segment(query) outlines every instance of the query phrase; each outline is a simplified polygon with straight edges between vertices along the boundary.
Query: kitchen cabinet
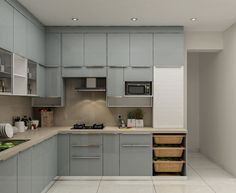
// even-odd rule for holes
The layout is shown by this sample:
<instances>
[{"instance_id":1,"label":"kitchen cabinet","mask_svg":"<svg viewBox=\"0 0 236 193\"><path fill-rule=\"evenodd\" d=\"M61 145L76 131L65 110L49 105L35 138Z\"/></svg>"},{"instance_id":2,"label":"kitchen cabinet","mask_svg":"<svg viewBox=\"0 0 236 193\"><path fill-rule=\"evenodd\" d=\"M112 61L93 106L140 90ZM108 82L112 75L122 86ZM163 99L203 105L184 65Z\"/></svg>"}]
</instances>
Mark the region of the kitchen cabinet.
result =
<instances>
[{"instance_id":1,"label":"kitchen cabinet","mask_svg":"<svg viewBox=\"0 0 236 193\"><path fill-rule=\"evenodd\" d=\"M124 75L124 68L120 67L121 68L113 67L108 67L107 84L107 96L110 97L124 96L125 92Z\"/></svg>"},{"instance_id":2,"label":"kitchen cabinet","mask_svg":"<svg viewBox=\"0 0 236 193\"><path fill-rule=\"evenodd\" d=\"M179 67L184 65L185 61L184 37L184 33L164 33L160 34L156 33L158 34L154 34L154 65L158 67Z\"/></svg>"},{"instance_id":3,"label":"kitchen cabinet","mask_svg":"<svg viewBox=\"0 0 236 193\"><path fill-rule=\"evenodd\" d=\"M60 66L61 64L61 34L59 33L46 33L46 51L45 55L46 55L45 61L46 65L50 67L51 66Z\"/></svg>"},{"instance_id":4,"label":"kitchen cabinet","mask_svg":"<svg viewBox=\"0 0 236 193\"><path fill-rule=\"evenodd\" d=\"M13 51L13 14L14 9L6 2L2 0L0 2L0 48L1 48L5 49L9 51Z\"/></svg>"},{"instance_id":5,"label":"kitchen cabinet","mask_svg":"<svg viewBox=\"0 0 236 193\"><path fill-rule=\"evenodd\" d=\"M70 160L69 153L70 146L69 145L69 135L65 134L61 134L59 135L58 136L58 176L69 176L69 169L70 171L69 164Z\"/></svg>"},{"instance_id":6,"label":"kitchen cabinet","mask_svg":"<svg viewBox=\"0 0 236 193\"><path fill-rule=\"evenodd\" d=\"M153 66L153 34L139 33L131 33L130 36L130 65L136 67L149 67Z\"/></svg>"},{"instance_id":7,"label":"kitchen cabinet","mask_svg":"<svg viewBox=\"0 0 236 193\"><path fill-rule=\"evenodd\" d=\"M3 161L0 161L0 182L1 192L6 193L17 193L17 156L15 156Z\"/></svg>"},{"instance_id":8,"label":"kitchen cabinet","mask_svg":"<svg viewBox=\"0 0 236 193\"><path fill-rule=\"evenodd\" d=\"M106 52L107 48L106 45L106 34L104 33L88 33L84 34L84 62L85 66L90 67L96 66L94 67L101 66L106 66L106 59L107 57Z\"/></svg>"},{"instance_id":9,"label":"kitchen cabinet","mask_svg":"<svg viewBox=\"0 0 236 193\"><path fill-rule=\"evenodd\" d=\"M61 72L61 68L59 67L47 67L46 70L46 96L49 97L61 97L62 95L62 83Z\"/></svg>"},{"instance_id":10,"label":"kitchen cabinet","mask_svg":"<svg viewBox=\"0 0 236 193\"><path fill-rule=\"evenodd\" d=\"M84 65L84 35L82 34L62 34L62 66L67 67L79 67Z\"/></svg>"},{"instance_id":11,"label":"kitchen cabinet","mask_svg":"<svg viewBox=\"0 0 236 193\"><path fill-rule=\"evenodd\" d=\"M120 137L120 175L123 176L151 176L152 174L152 135L150 134L121 134Z\"/></svg>"},{"instance_id":12,"label":"kitchen cabinet","mask_svg":"<svg viewBox=\"0 0 236 193\"><path fill-rule=\"evenodd\" d=\"M112 33L108 34L108 51L107 55L108 59L108 66L118 66L122 67L130 65L129 64L129 34L127 33Z\"/></svg>"},{"instance_id":13,"label":"kitchen cabinet","mask_svg":"<svg viewBox=\"0 0 236 193\"><path fill-rule=\"evenodd\" d=\"M46 89L45 88L46 84L45 80L46 78L46 74L45 67L39 64L37 66L37 95L41 97L44 97L46 93L45 94Z\"/></svg>"},{"instance_id":14,"label":"kitchen cabinet","mask_svg":"<svg viewBox=\"0 0 236 193\"><path fill-rule=\"evenodd\" d=\"M84 67L79 68L75 67L68 67L64 68L66 67L62 68L62 77L65 78L71 78L76 77L74 78L81 77L106 77L107 71L106 67L90 67L92 68Z\"/></svg>"},{"instance_id":15,"label":"kitchen cabinet","mask_svg":"<svg viewBox=\"0 0 236 193\"><path fill-rule=\"evenodd\" d=\"M16 54L26 57L27 47L27 35L28 35L31 33L27 34L27 22L28 20L20 13L16 10L14 8L14 53L18 53Z\"/></svg>"},{"instance_id":16,"label":"kitchen cabinet","mask_svg":"<svg viewBox=\"0 0 236 193\"><path fill-rule=\"evenodd\" d=\"M153 68L151 67L144 67L146 68L138 67L128 67L130 68L125 68L124 71L124 80L127 81L152 81L153 79Z\"/></svg>"},{"instance_id":17,"label":"kitchen cabinet","mask_svg":"<svg viewBox=\"0 0 236 193\"><path fill-rule=\"evenodd\" d=\"M119 176L119 138L119 134L104 134L103 137L103 176Z\"/></svg>"},{"instance_id":18,"label":"kitchen cabinet","mask_svg":"<svg viewBox=\"0 0 236 193\"><path fill-rule=\"evenodd\" d=\"M17 172L18 186L18 193L31 193L31 175L32 163L31 158L32 154L32 150L31 148L19 153L18 156L18 162L17 166L18 170Z\"/></svg>"},{"instance_id":19,"label":"kitchen cabinet","mask_svg":"<svg viewBox=\"0 0 236 193\"><path fill-rule=\"evenodd\" d=\"M102 176L102 135L98 134L82 134L78 135L71 135L70 138L70 175L73 176Z\"/></svg>"}]
</instances>

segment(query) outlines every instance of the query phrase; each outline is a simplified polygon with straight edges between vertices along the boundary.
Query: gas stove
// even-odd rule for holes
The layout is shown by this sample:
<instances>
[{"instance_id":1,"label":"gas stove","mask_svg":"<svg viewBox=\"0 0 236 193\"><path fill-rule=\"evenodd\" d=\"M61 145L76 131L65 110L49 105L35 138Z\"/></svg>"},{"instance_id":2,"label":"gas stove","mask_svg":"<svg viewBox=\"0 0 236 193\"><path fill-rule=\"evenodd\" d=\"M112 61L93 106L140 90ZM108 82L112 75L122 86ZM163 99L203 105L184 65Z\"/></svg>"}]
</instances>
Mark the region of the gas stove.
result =
<instances>
[{"instance_id":1,"label":"gas stove","mask_svg":"<svg viewBox=\"0 0 236 193\"><path fill-rule=\"evenodd\" d=\"M103 129L104 128L104 124L99 123L95 123L91 125L87 125L83 123L77 123L75 124L74 124L72 129Z\"/></svg>"}]
</instances>

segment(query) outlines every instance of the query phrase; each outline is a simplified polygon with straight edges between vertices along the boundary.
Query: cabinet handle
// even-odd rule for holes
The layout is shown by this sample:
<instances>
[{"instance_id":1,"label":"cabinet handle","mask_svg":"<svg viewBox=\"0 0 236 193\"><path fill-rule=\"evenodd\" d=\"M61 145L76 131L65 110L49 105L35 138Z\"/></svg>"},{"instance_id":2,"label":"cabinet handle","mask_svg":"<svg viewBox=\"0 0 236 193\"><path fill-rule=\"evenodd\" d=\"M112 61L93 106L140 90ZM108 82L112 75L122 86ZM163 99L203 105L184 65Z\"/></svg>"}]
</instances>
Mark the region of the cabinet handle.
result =
<instances>
[{"instance_id":1,"label":"cabinet handle","mask_svg":"<svg viewBox=\"0 0 236 193\"><path fill-rule=\"evenodd\" d=\"M100 157L98 156L92 156L94 157L86 156L87 157L84 156L80 157L76 156L72 156L72 159L100 159Z\"/></svg>"},{"instance_id":2,"label":"cabinet handle","mask_svg":"<svg viewBox=\"0 0 236 193\"><path fill-rule=\"evenodd\" d=\"M151 145L145 145L131 144L124 144L126 145L122 145L122 147L151 147Z\"/></svg>"},{"instance_id":3,"label":"cabinet handle","mask_svg":"<svg viewBox=\"0 0 236 193\"><path fill-rule=\"evenodd\" d=\"M98 144L93 144L89 145L72 145L72 147L100 147L100 145Z\"/></svg>"}]
</instances>

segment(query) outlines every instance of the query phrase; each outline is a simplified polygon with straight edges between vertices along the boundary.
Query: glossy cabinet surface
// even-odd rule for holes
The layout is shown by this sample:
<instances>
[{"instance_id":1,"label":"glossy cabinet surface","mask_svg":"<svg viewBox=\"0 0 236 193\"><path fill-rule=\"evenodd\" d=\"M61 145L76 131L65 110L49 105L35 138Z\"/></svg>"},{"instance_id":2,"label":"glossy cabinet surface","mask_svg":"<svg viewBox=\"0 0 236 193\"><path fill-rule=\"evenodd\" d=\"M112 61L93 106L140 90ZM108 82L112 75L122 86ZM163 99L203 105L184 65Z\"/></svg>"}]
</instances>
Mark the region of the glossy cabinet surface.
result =
<instances>
[{"instance_id":1,"label":"glossy cabinet surface","mask_svg":"<svg viewBox=\"0 0 236 193\"><path fill-rule=\"evenodd\" d=\"M152 174L152 135L150 134L143 134L145 135L140 134L134 135L136 134L121 134L120 137L120 175L123 176L151 176Z\"/></svg>"},{"instance_id":2,"label":"glossy cabinet surface","mask_svg":"<svg viewBox=\"0 0 236 193\"><path fill-rule=\"evenodd\" d=\"M108 34L108 51L107 55L108 59L108 66L129 66L129 47L130 49L129 42L129 34L127 33L112 33Z\"/></svg>"},{"instance_id":3,"label":"glossy cabinet surface","mask_svg":"<svg viewBox=\"0 0 236 193\"><path fill-rule=\"evenodd\" d=\"M160 67L176 67L183 66L185 62L185 56L184 51L185 53L184 44L184 34L182 33L174 33L170 34L164 33L162 34L154 34L154 65Z\"/></svg>"},{"instance_id":4,"label":"glossy cabinet surface","mask_svg":"<svg viewBox=\"0 0 236 193\"><path fill-rule=\"evenodd\" d=\"M6 2L3 0L1 0L0 3L0 48L1 48L5 49L9 51L13 51L13 13L14 9Z\"/></svg>"},{"instance_id":5,"label":"glossy cabinet surface","mask_svg":"<svg viewBox=\"0 0 236 193\"><path fill-rule=\"evenodd\" d=\"M57 155L58 161L58 176L69 176L69 169L70 165L69 164L70 160L69 155L70 148L69 143L69 135L64 135L60 134L62 135L58 135L58 157Z\"/></svg>"},{"instance_id":6,"label":"glossy cabinet surface","mask_svg":"<svg viewBox=\"0 0 236 193\"><path fill-rule=\"evenodd\" d=\"M124 77L124 68L116 68L110 67L108 68L107 83L107 96L113 97L120 96L124 96L125 92Z\"/></svg>"},{"instance_id":7,"label":"glossy cabinet surface","mask_svg":"<svg viewBox=\"0 0 236 193\"><path fill-rule=\"evenodd\" d=\"M153 66L153 34L137 33L131 33L130 36L130 66L139 67L143 67L141 66L148 67L146 66L150 67Z\"/></svg>"}]
</instances>

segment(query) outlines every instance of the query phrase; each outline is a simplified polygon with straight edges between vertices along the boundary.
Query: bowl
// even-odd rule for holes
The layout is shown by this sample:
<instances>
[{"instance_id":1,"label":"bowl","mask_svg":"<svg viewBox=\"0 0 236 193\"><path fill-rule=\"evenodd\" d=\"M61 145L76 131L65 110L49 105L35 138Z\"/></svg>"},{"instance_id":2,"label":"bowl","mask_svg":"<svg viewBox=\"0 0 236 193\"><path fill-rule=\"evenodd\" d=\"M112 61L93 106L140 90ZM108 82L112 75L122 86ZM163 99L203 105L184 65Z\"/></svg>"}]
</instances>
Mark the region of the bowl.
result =
<instances>
[{"instance_id":1,"label":"bowl","mask_svg":"<svg viewBox=\"0 0 236 193\"><path fill-rule=\"evenodd\" d=\"M39 120L32 120L31 123L37 126L35 127L37 128L39 124Z\"/></svg>"}]
</instances>

